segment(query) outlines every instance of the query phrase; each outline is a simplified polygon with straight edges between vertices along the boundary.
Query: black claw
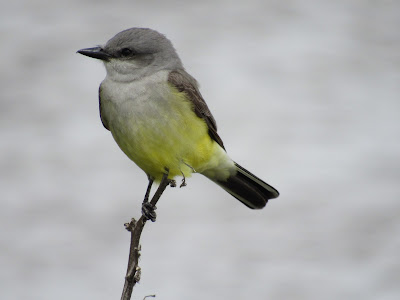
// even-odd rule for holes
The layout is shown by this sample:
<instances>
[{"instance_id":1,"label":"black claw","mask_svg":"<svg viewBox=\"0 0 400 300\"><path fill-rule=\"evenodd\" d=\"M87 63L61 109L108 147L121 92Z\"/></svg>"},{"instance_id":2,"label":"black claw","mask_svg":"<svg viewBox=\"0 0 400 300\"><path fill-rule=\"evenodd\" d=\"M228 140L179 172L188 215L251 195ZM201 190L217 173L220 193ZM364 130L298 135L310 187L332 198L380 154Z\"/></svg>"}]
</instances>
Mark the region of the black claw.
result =
<instances>
[{"instance_id":1,"label":"black claw","mask_svg":"<svg viewBox=\"0 0 400 300\"><path fill-rule=\"evenodd\" d=\"M184 177L182 180L182 182L180 186L180 188L181 188L187 185Z\"/></svg>"},{"instance_id":2,"label":"black claw","mask_svg":"<svg viewBox=\"0 0 400 300\"><path fill-rule=\"evenodd\" d=\"M150 202L146 202L142 204L142 215L148 220L152 220L150 221L155 222L156 220L156 214L155 209L156 211L156 206L152 205Z\"/></svg>"},{"instance_id":3,"label":"black claw","mask_svg":"<svg viewBox=\"0 0 400 300\"><path fill-rule=\"evenodd\" d=\"M176 187L176 181L175 180L171 180L169 184L170 184L170 187Z\"/></svg>"}]
</instances>

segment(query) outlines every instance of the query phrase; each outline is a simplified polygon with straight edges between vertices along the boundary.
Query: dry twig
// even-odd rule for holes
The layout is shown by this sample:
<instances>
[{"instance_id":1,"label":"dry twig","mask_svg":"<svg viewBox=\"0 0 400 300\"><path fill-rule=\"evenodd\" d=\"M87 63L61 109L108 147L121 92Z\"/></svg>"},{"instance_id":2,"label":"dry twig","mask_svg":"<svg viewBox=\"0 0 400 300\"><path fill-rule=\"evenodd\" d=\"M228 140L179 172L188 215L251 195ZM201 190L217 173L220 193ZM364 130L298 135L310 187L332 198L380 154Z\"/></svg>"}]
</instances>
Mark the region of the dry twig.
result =
<instances>
[{"instance_id":1,"label":"dry twig","mask_svg":"<svg viewBox=\"0 0 400 300\"><path fill-rule=\"evenodd\" d=\"M147 218L142 215L137 222L133 217L131 222L125 224L126 229L131 232L131 237L130 250L128 262L127 273L125 277L125 282L122 295L120 300L130 300L133 288L138 281L140 280L141 270L138 264L141 249L140 244L140 239L145 223L146 225ZM168 172L164 174L160 184L150 203L154 208L157 203L165 189L172 182L168 177Z\"/></svg>"}]
</instances>

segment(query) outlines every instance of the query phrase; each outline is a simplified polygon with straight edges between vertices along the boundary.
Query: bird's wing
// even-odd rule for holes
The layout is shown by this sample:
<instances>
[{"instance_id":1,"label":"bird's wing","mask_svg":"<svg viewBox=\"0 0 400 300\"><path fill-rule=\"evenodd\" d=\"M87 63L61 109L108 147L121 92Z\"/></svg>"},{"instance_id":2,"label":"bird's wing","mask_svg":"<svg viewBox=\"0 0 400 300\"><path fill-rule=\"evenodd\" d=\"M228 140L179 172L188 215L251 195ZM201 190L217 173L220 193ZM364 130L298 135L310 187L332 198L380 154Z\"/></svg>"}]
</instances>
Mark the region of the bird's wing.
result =
<instances>
[{"instance_id":1,"label":"bird's wing","mask_svg":"<svg viewBox=\"0 0 400 300\"><path fill-rule=\"evenodd\" d=\"M108 130L110 130L108 126L108 123L104 116L104 114L102 112L102 87L100 84L99 91L99 106L100 116L103 126Z\"/></svg>"},{"instance_id":2,"label":"bird's wing","mask_svg":"<svg viewBox=\"0 0 400 300\"><path fill-rule=\"evenodd\" d=\"M225 150L222 140L219 136L217 132L217 127L216 122L209 109L205 101L200 93L198 89L196 80L185 71L183 70L175 70L170 72L168 78L168 82L173 86L180 92L184 92L193 105L193 109L197 116L203 119L206 123L208 127L208 132L211 138L217 142Z\"/></svg>"}]
</instances>

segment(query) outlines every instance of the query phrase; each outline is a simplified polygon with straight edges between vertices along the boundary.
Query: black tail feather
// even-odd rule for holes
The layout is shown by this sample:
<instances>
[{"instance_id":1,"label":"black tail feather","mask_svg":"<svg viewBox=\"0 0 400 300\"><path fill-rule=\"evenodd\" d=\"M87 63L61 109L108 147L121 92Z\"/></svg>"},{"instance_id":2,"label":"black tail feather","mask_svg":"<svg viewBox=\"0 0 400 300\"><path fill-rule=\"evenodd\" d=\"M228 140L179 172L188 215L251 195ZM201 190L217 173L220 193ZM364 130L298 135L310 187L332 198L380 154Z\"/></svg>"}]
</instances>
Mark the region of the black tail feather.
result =
<instances>
[{"instance_id":1,"label":"black tail feather","mask_svg":"<svg viewBox=\"0 0 400 300\"><path fill-rule=\"evenodd\" d=\"M253 209L260 209L265 206L269 199L277 198L279 196L279 192L274 188L257 177L239 165L235 163L237 169L237 173L233 176L229 177L226 181L214 181L234 197L250 208Z\"/></svg>"}]
</instances>

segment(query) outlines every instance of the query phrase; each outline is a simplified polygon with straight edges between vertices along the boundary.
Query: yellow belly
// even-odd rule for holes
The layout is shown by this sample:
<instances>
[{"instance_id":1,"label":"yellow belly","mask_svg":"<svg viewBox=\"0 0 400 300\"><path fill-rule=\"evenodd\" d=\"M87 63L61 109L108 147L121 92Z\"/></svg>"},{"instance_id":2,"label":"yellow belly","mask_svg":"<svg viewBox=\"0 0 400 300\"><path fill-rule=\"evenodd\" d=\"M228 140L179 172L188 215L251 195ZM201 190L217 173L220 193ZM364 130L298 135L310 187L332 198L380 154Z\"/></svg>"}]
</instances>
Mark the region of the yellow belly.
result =
<instances>
[{"instance_id":1,"label":"yellow belly","mask_svg":"<svg viewBox=\"0 0 400 300\"><path fill-rule=\"evenodd\" d=\"M115 140L127 156L132 160L145 172L156 180L161 180L163 174L169 169L169 178L183 175L188 178L192 172L205 169L219 144L210 138L206 122L194 113L191 102L186 99L186 95L171 88L171 95L168 101L160 102L143 110L143 114L126 115L120 114L118 121L114 121L110 128ZM125 108L131 109L131 106ZM133 105L128 103L125 105Z\"/></svg>"}]
</instances>

